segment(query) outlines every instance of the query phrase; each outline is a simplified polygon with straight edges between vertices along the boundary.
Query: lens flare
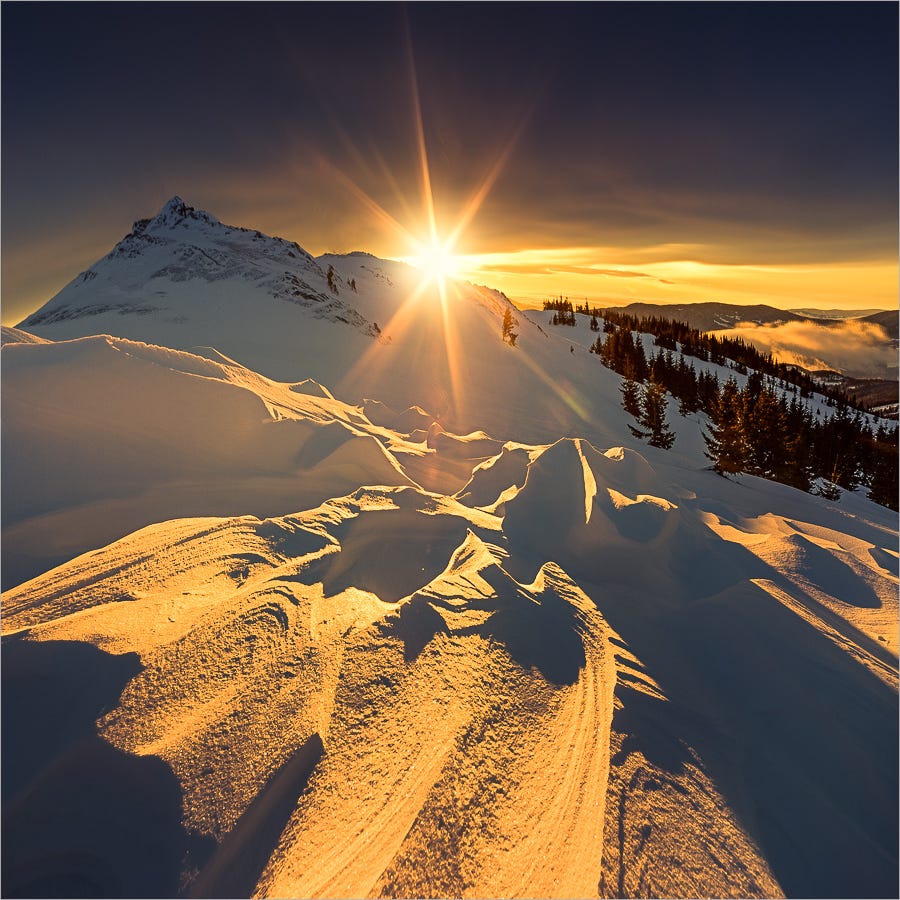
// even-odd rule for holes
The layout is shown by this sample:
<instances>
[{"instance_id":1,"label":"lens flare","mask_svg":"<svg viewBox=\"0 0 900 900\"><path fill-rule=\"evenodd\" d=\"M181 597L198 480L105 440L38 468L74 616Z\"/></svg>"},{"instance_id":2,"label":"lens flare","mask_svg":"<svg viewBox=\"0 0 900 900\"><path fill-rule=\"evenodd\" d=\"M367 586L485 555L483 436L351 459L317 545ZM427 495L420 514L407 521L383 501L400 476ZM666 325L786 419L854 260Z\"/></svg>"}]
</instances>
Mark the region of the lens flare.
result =
<instances>
[{"instance_id":1,"label":"lens flare","mask_svg":"<svg viewBox=\"0 0 900 900\"><path fill-rule=\"evenodd\" d=\"M418 254L407 259L409 263L420 270L428 280L441 282L445 279L456 277L460 270L460 260L452 252L452 248L446 243L435 242L429 245L421 245Z\"/></svg>"},{"instance_id":2,"label":"lens flare","mask_svg":"<svg viewBox=\"0 0 900 900\"><path fill-rule=\"evenodd\" d=\"M428 365L446 372L450 394L441 404L442 410L432 410L440 419L443 414L451 420L464 412L466 404L464 395L466 356L457 318L451 312L463 295L459 280L470 268L470 256L455 253L457 244L479 211L504 169L523 131L530 109L525 114L500 152L447 229L439 227L411 36L407 30L409 84L420 191L421 212L417 230L412 232L333 162L320 158L320 165L334 175L388 231L393 233L407 249L406 255L394 257L420 271L421 277L411 279L405 296L389 320L380 327L380 338L366 349L351 367L339 387L352 395L365 384L366 376L379 368L399 364L393 353L394 341L410 330L429 337L420 339L419 345L427 349ZM381 160L384 178L397 192L397 181ZM408 218L412 202L401 202Z\"/></svg>"}]
</instances>

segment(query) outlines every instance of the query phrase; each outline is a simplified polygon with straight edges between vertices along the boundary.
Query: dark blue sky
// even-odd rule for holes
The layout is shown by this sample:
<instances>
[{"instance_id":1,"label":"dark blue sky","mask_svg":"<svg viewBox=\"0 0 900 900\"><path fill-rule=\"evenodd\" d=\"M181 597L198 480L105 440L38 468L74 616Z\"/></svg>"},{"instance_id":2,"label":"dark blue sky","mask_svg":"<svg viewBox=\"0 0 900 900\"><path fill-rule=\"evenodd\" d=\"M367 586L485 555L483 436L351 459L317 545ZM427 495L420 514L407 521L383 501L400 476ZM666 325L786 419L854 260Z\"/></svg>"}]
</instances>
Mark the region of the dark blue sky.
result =
<instances>
[{"instance_id":1,"label":"dark blue sky","mask_svg":"<svg viewBox=\"0 0 900 900\"><path fill-rule=\"evenodd\" d=\"M136 218L154 213L173 192L229 221L281 234L316 252L365 248L387 256L409 252L346 187L349 179L415 234L423 224L411 72L415 71L440 226L447 230L505 148L510 152L497 180L459 244L460 252L491 253L574 247L618 248L622 259L603 258L603 265L664 260L657 248L677 244L708 265L860 264L895 259L897 236L897 5L892 3L616 4L54 4L2 4L3 322L20 318L109 248Z\"/></svg>"}]
</instances>

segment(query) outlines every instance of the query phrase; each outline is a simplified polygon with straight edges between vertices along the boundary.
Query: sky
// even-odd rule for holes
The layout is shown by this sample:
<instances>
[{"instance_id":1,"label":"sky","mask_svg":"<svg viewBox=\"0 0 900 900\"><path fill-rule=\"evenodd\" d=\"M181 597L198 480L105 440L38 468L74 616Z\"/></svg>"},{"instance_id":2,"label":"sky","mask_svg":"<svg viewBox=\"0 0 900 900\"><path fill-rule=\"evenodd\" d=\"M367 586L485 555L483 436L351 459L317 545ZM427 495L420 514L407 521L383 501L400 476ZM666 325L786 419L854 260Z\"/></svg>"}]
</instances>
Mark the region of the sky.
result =
<instances>
[{"instance_id":1,"label":"sky","mask_svg":"<svg viewBox=\"0 0 900 900\"><path fill-rule=\"evenodd\" d=\"M468 279L503 290L520 305L537 305L550 295L594 303L722 301L791 307L896 308L898 272L898 6L893 3L521 3L473 4L13 3L2 4L2 322L11 325L36 309L174 194L230 223L290 238L314 254L363 250L388 258L414 258L435 234Z\"/></svg>"}]
</instances>

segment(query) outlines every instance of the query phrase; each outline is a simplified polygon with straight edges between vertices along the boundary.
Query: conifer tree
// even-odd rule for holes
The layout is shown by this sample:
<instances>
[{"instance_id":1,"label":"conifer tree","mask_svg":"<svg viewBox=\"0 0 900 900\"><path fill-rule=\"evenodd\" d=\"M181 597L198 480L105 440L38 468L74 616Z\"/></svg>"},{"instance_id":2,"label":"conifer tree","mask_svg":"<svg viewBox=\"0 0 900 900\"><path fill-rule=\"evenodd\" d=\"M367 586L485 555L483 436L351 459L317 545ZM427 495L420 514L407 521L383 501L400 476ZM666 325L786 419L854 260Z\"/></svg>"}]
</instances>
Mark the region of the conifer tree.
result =
<instances>
[{"instance_id":1,"label":"conifer tree","mask_svg":"<svg viewBox=\"0 0 900 900\"><path fill-rule=\"evenodd\" d=\"M667 402L665 388L651 377L650 381L643 389L640 404L640 415L639 422L641 429L628 425L629 429L634 436L641 439L647 439L650 446L669 449L674 445L675 435L668 426L666 422L666 414ZM623 406L625 401L625 387L623 383Z\"/></svg>"},{"instance_id":2,"label":"conifer tree","mask_svg":"<svg viewBox=\"0 0 900 900\"><path fill-rule=\"evenodd\" d=\"M813 437L813 451L816 471L832 482L847 490L852 490L859 484L861 475L860 468L862 447L860 431L845 406L834 415L816 427Z\"/></svg>"},{"instance_id":3,"label":"conifer tree","mask_svg":"<svg viewBox=\"0 0 900 900\"><path fill-rule=\"evenodd\" d=\"M704 453L713 463L714 470L721 475L736 474L746 470L746 449L742 426L741 399L735 382L730 378L722 389L712 414L712 424L709 434L703 434L708 449Z\"/></svg>"},{"instance_id":4,"label":"conifer tree","mask_svg":"<svg viewBox=\"0 0 900 900\"><path fill-rule=\"evenodd\" d=\"M810 450L809 431L805 428L800 428L789 438L787 448L787 460L783 470L778 480L804 491L809 491L811 487L812 471L810 463Z\"/></svg>"},{"instance_id":5,"label":"conifer tree","mask_svg":"<svg viewBox=\"0 0 900 900\"><path fill-rule=\"evenodd\" d=\"M638 420L640 418L642 410L640 393L638 385L631 377L626 376L623 381L620 387L622 398L623 408Z\"/></svg>"},{"instance_id":6,"label":"conifer tree","mask_svg":"<svg viewBox=\"0 0 900 900\"><path fill-rule=\"evenodd\" d=\"M788 449L789 440L786 417L774 393L767 389L762 389L753 402L747 404L743 418L743 430L748 452L747 456L748 470L754 474L770 479L783 480L788 466Z\"/></svg>"},{"instance_id":7,"label":"conifer tree","mask_svg":"<svg viewBox=\"0 0 900 900\"><path fill-rule=\"evenodd\" d=\"M648 445L665 449L669 449L674 445L675 435L668 426L666 422L666 412L667 406L666 391L664 386L652 378L644 390L642 400L642 414L641 423L649 432Z\"/></svg>"},{"instance_id":8,"label":"conifer tree","mask_svg":"<svg viewBox=\"0 0 900 900\"><path fill-rule=\"evenodd\" d=\"M515 323L509 308L507 307L504 312L504 316L502 326L502 339L507 342L514 347L518 334L512 330Z\"/></svg>"},{"instance_id":9,"label":"conifer tree","mask_svg":"<svg viewBox=\"0 0 900 900\"><path fill-rule=\"evenodd\" d=\"M634 348L632 358L632 362L634 374L634 379L639 382L644 382L649 377L650 371L646 359L643 343L640 339L633 343Z\"/></svg>"},{"instance_id":10,"label":"conifer tree","mask_svg":"<svg viewBox=\"0 0 900 900\"><path fill-rule=\"evenodd\" d=\"M897 511L898 507L898 462L897 447L884 444L876 447L873 471L868 497L875 502Z\"/></svg>"}]
</instances>

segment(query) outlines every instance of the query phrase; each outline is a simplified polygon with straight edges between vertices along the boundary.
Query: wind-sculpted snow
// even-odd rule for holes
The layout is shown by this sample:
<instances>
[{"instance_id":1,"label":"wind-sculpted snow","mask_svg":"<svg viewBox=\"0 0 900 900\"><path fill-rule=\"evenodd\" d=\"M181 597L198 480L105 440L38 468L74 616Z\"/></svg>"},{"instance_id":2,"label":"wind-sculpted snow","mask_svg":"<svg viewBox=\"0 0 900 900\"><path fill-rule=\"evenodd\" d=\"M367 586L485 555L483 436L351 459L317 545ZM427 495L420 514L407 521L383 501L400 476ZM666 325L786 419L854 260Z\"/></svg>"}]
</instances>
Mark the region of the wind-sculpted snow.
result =
<instances>
[{"instance_id":1,"label":"wind-sculpted snow","mask_svg":"<svg viewBox=\"0 0 900 900\"><path fill-rule=\"evenodd\" d=\"M434 421L433 417L419 407L414 406L407 409L392 419L388 424L388 426L399 433L408 434L418 430L423 430L428 431Z\"/></svg>"},{"instance_id":2,"label":"wind-sculpted snow","mask_svg":"<svg viewBox=\"0 0 900 900\"><path fill-rule=\"evenodd\" d=\"M3 351L3 583L15 584L81 552L95 548L141 526L183 515L217 515L244 512L263 514L284 513L352 490L361 484L412 484L388 446L392 441L408 454L426 453L380 433L357 408L338 402L328 394L276 383L238 366L184 352L106 337L63 342L7 345Z\"/></svg>"},{"instance_id":3,"label":"wind-sculpted snow","mask_svg":"<svg viewBox=\"0 0 900 900\"><path fill-rule=\"evenodd\" d=\"M13 343L45 343L46 340L38 337L22 329L9 326L2 326L2 344Z\"/></svg>"},{"instance_id":4,"label":"wind-sculpted snow","mask_svg":"<svg viewBox=\"0 0 900 900\"><path fill-rule=\"evenodd\" d=\"M762 564L758 543L739 544L737 527L694 514L688 490L667 501L664 482L642 456L622 447L601 452L582 439L540 447L510 445L473 475L487 478L503 459L525 464L524 480L512 465L505 516L411 487L368 487L290 516L179 520L153 525L4 594L4 670L26 697L42 683L36 653L54 660L62 680L79 657L62 648L93 645L105 660L140 659L83 729L124 760L160 760L159 778L176 787L183 811L164 839L182 855L169 878L193 895L352 896L621 896L627 893L716 896L800 894L845 895L850 884L877 897L895 878L896 658L838 616L824 617L821 601L799 587L800 560L785 575ZM63 878L83 877L97 890L141 894L141 870L124 866L121 840L100 823L86 786L97 784L104 758L62 741L49 760L18 777L7 828L39 816L60 790L75 811L66 821L77 835L23 828L5 853L4 886L11 895L38 887L46 865ZM839 565L893 582L862 538L772 517L762 533L806 534ZM23 728L14 760L47 730ZM80 846L89 847L94 863L85 871ZM503 486L500 467L485 492ZM320 432L327 450L334 422ZM878 588L880 614L890 592Z\"/></svg>"},{"instance_id":5,"label":"wind-sculpted snow","mask_svg":"<svg viewBox=\"0 0 900 900\"><path fill-rule=\"evenodd\" d=\"M159 756L171 767L184 793L184 828L193 841L207 836L225 843L274 774L317 734L325 752L266 867L262 883L276 895L366 894L380 883L398 892L511 894L527 891L581 895L592 890L603 853L596 832L603 815L608 732L615 676L604 621L592 603L558 566L546 565L531 585L520 585L504 571L498 519L442 498L410 490L369 489L298 516L262 521L251 519L175 522L146 529L104 551L105 565L89 555L6 596L6 631L30 627L28 640L7 643L4 660L15 665L35 639L44 647L101 634L106 653L139 653L143 666L96 728L104 741L131 754ZM422 855L439 834L466 852L430 872L421 870ZM33 846L20 853L62 854L65 846ZM226 887L201 871L199 883L213 893ZM436 831L443 816L457 817L451 833ZM483 811L463 818L461 802ZM104 863L117 870L114 845Z\"/></svg>"},{"instance_id":6,"label":"wind-sculpted snow","mask_svg":"<svg viewBox=\"0 0 900 900\"><path fill-rule=\"evenodd\" d=\"M494 512L500 511L506 496L515 496L524 483L529 470L529 465L544 448L534 448L509 442L503 445L500 453L478 464L474 469L471 477L464 487L458 492L458 498L469 505L488 509Z\"/></svg>"},{"instance_id":7,"label":"wind-sculpted snow","mask_svg":"<svg viewBox=\"0 0 900 900\"><path fill-rule=\"evenodd\" d=\"M501 449L502 442L481 431L473 432L466 435L454 435L441 430L432 430L426 437L427 445L443 455L461 457L467 459L487 458L492 457Z\"/></svg>"},{"instance_id":8,"label":"wind-sculpted snow","mask_svg":"<svg viewBox=\"0 0 900 900\"><path fill-rule=\"evenodd\" d=\"M290 385L290 389L298 393L314 396L324 397L330 399L335 399L330 391L322 385L311 379L306 379L298 383Z\"/></svg>"},{"instance_id":9,"label":"wind-sculpted snow","mask_svg":"<svg viewBox=\"0 0 900 900\"><path fill-rule=\"evenodd\" d=\"M547 448L529 464L525 484L504 502L504 530L512 545L525 559L534 560L536 554L543 554L579 569L585 567L591 572L607 567L615 571L632 566L639 567L641 556L652 554L655 568L671 555L674 546L680 554L684 549L685 540L681 533L687 529L677 505L659 494L664 492L647 462L634 451L617 448L604 455L584 440L565 439Z\"/></svg>"},{"instance_id":10,"label":"wind-sculpted snow","mask_svg":"<svg viewBox=\"0 0 900 900\"><path fill-rule=\"evenodd\" d=\"M4 329L3 400L2 890L3 896L672 897L896 896L898 887L897 515L850 491L837 504L753 476L725 479L706 468L698 416L676 419L674 451L646 447L630 438L617 377L587 352L589 328L543 329L540 315L516 312L516 347L500 339L506 298L474 286L426 291L408 267L361 254L313 259L293 243L225 225L175 199L39 312L38 338ZM268 291L285 273L303 283L295 304ZM340 302L374 325L370 332L338 317ZM95 324L133 339L91 333Z\"/></svg>"}]
</instances>

